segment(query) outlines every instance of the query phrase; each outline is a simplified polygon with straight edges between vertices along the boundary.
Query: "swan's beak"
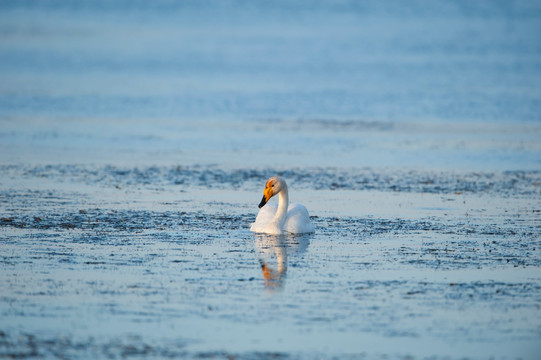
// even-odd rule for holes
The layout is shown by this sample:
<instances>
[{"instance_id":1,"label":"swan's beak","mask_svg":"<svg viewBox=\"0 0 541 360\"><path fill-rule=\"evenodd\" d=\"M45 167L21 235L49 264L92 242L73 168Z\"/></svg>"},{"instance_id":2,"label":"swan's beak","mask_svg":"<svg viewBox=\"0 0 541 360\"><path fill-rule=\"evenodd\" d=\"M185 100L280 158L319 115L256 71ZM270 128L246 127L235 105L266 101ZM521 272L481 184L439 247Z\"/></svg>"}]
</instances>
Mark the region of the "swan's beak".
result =
<instances>
[{"instance_id":1,"label":"swan's beak","mask_svg":"<svg viewBox=\"0 0 541 360\"><path fill-rule=\"evenodd\" d=\"M272 188L270 187L266 187L268 188L265 188L263 197L258 207L261 208L265 205L272 196Z\"/></svg>"}]
</instances>

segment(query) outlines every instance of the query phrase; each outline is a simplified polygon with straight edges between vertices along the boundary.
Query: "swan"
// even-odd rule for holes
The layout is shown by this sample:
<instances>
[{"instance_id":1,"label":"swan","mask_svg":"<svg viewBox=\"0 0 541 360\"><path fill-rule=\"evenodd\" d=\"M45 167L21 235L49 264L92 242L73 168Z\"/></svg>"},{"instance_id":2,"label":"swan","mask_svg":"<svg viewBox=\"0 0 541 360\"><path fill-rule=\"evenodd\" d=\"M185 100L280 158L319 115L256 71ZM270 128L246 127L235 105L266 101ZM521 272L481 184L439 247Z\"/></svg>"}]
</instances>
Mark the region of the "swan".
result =
<instances>
[{"instance_id":1,"label":"swan","mask_svg":"<svg viewBox=\"0 0 541 360\"><path fill-rule=\"evenodd\" d=\"M255 221L251 226L250 230L257 233L278 234L282 234L285 232L297 234L314 232L314 227L310 220L306 207L300 204L289 204L288 188L285 180L277 176L268 179L265 186L263 197L259 205L260 209ZM272 204L266 205L270 198L278 194L278 205Z\"/></svg>"}]
</instances>

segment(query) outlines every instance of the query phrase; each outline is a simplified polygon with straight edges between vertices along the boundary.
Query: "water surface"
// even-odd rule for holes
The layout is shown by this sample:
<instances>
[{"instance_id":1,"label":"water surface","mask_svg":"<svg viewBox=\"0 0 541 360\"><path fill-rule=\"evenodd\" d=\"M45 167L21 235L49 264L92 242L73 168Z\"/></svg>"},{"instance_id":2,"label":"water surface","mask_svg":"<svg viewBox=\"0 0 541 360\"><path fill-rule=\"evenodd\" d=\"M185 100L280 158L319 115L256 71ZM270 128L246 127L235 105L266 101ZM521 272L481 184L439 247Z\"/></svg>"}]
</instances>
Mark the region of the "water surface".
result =
<instances>
[{"instance_id":1,"label":"water surface","mask_svg":"<svg viewBox=\"0 0 541 360\"><path fill-rule=\"evenodd\" d=\"M0 358L205 358L272 359L352 358L537 359L541 342L541 141L541 3L494 1L317 2L167 1L102 1L2 1L0 10ZM307 206L317 231L313 235L272 237L249 232L266 179L277 173L288 181L291 200Z\"/></svg>"}]
</instances>

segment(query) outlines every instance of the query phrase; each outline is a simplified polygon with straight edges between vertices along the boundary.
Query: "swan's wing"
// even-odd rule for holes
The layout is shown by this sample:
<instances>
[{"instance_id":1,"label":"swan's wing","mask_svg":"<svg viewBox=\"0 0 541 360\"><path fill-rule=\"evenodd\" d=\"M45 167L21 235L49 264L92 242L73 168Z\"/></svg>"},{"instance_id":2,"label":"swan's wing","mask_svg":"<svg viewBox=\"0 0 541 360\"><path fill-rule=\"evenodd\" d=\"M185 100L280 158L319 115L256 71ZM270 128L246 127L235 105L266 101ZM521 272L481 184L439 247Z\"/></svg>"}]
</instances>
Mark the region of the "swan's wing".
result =
<instances>
[{"instance_id":1,"label":"swan's wing","mask_svg":"<svg viewBox=\"0 0 541 360\"><path fill-rule=\"evenodd\" d=\"M271 223L277 210L277 204L267 204L262 207L259 211L255 221L251 226L250 230L254 232L265 232L264 230L267 226L267 225Z\"/></svg>"},{"instance_id":2,"label":"swan's wing","mask_svg":"<svg viewBox=\"0 0 541 360\"><path fill-rule=\"evenodd\" d=\"M309 214L305 206L298 204L291 204L288 208L287 216L286 221L283 227L285 231L292 233L311 233L315 231L314 227L310 220Z\"/></svg>"}]
</instances>

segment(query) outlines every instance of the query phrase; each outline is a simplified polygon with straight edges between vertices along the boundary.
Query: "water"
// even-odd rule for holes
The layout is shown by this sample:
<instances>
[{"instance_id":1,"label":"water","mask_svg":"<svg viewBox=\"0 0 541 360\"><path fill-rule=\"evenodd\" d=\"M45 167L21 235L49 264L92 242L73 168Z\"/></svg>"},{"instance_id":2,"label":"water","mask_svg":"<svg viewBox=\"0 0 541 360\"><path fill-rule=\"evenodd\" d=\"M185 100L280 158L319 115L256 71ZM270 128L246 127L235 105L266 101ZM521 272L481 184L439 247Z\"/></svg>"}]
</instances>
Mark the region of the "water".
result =
<instances>
[{"instance_id":1,"label":"water","mask_svg":"<svg viewBox=\"0 0 541 360\"><path fill-rule=\"evenodd\" d=\"M536 359L541 351L541 208L541 42L541 2L478 1L474 2L260 2L220 1L196 2L2 1L0 13L0 358L299 358L469 358ZM314 235L273 237L250 233L266 178L277 173L288 181L291 200L307 206L317 231Z\"/></svg>"}]
</instances>

